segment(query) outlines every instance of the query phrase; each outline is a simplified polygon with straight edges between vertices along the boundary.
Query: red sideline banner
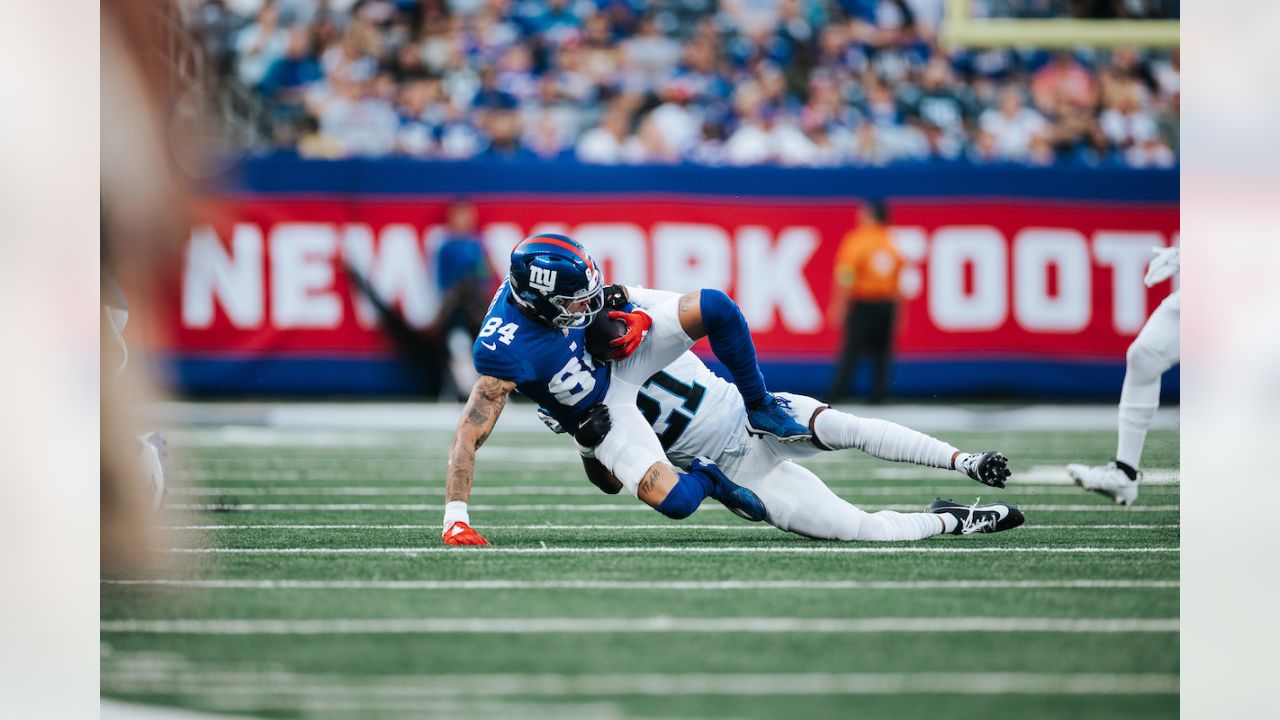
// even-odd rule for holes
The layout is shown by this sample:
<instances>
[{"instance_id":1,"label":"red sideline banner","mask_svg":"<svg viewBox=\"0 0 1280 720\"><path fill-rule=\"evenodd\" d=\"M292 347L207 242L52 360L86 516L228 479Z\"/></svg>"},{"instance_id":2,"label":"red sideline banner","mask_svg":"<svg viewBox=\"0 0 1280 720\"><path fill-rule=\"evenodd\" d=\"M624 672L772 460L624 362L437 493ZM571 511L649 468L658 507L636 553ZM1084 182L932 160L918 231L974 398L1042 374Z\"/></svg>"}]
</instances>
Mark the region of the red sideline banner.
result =
<instances>
[{"instance_id":1,"label":"red sideline banner","mask_svg":"<svg viewBox=\"0 0 1280 720\"><path fill-rule=\"evenodd\" d=\"M890 202L894 239L907 261L901 280L906 299L898 347L901 358L994 357L1119 360L1152 309L1171 289L1169 282L1148 291L1141 282L1152 248L1177 243L1179 215L1176 206L1033 200L979 202L911 199ZM434 323L439 298L435 288L435 251L441 239L446 201L438 198L323 200L276 197L207 200L201 216L216 219L193 229L167 305L172 311L157 342L162 350L206 356L381 356L388 352L374 313L351 288L341 267L352 265L417 328ZM581 241L603 267L607 280L680 291L712 286L729 292L741 306L764 358L806 360L832 355L840 336L827 322L834 255L843 236L856 225L856 208L844 203L787 199L741 201L634 195L619 199L557 196L550 199L476 197L481 234L496 273L504 275L507 253L525 235L542 231L564 232Z\"/></svg>"}]
</instances>

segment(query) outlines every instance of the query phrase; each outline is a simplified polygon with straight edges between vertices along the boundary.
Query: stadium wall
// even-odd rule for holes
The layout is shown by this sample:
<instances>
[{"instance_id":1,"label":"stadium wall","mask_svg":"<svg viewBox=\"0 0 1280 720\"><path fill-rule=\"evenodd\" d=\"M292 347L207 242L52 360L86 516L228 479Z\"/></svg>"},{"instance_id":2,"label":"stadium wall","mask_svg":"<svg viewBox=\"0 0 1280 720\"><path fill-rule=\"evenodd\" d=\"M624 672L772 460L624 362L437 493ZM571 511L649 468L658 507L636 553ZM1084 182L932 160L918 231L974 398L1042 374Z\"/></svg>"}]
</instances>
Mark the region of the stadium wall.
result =
<instances>
[{"instance_id":1,"label":"stadium wall","mask_svg":"<svg viewBox=\"0 0 1280 720\"><path fill-rule=\"evenodd\" d=\"M876 198L889 204L895 241L908 261L901 278L906 297L894 376L898 396L1115 399L1122 379L1125 350L1154 306L1173 289L1169 281L1148 291L1140 282L1152 248L1178 243L1178 171L926 165L883 169L822 169L582 166L575 163L432 163L407 160L308 161L286 156L243 160L205 194L180 266L168 280L154 344L177 389L196 394L277 395L399 394L417 387L413 371L395 358L371 308L353 292L342 268L352 264L400 310L411 327L427 328L435 319L434 259L448 202L462 194L476 203L483 242L496 271L502 273L509 248L528 233L550 230L571 233L589 248L610 280L678 290L717 286L735 296L752 326L770 384L812 394L825 393L839 336L827 321L832 262L841 237L856 224L858 202ZM1178 395L1177 370L1165 382L1166 398Z\"/></svg>"}]
</instances>

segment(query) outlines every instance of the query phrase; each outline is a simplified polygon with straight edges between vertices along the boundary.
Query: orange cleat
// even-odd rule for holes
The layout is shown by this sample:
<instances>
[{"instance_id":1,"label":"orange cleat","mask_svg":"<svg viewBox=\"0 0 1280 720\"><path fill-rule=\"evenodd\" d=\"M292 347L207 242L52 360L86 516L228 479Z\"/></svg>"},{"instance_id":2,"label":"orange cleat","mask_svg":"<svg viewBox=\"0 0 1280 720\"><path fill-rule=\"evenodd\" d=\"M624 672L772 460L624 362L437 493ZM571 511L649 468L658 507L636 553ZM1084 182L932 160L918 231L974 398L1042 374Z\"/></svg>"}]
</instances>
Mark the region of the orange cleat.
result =
<instances>
[{"instance_id":1,"label":"orange cleat","mask_svg":"<svg viewBox=\"0 0 1280 720\"><path fill-rule=\"evenodd\" d=\"M451 524L443 533L443 543L451 546L487 546L491 544L466 523L459 521Z\"/></svg>"}]
</instances>

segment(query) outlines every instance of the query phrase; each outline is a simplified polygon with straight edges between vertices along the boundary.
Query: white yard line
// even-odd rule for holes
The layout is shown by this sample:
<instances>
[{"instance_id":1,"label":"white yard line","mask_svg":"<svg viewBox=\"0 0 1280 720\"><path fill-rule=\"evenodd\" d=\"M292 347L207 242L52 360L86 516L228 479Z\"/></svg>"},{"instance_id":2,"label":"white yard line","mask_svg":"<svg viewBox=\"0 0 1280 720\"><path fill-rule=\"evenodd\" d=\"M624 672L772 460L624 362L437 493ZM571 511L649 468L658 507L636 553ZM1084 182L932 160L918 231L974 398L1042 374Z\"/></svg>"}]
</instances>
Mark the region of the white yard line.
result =
<instances>
[{"instance_id":1,"label":"white yard line","mask_svg":"<svg viewBox=\"0 0 1280 720\"><path fill-rule=\"evenodd\" d=\"M147 409L153 419L167 425L196 425L188 431L205 445L241 444L245 437L219 432L231 428L251 437L255 434L284 436L285 441L298 436L322 435L327 430L343 439L356 430L369 435L385 435L385 430L453 432L463 406L449 403L322 403L304 402L240 403L170 402L151 404ZM928 433L963 431L1024 431L1115 430L1116 409L1114 404L1090 405L986 406L891 405L887 406L839 405L840 409L859 415L880 418ZM497 433L516 431L533 432L550 439L550 435L537 417L532 404L509 403L498 422ZM1179 422L1179 408L1165 406L1157 410L1152 429L1177 429Z\"/></svg>"},{"instance_id":2,"label":"white yard line","mask_svg":"<svg viewBox=\"0 0 1280 720\"><path fill-rule=\"evenodd\" d=\"M173 510L210 512L219 511L443 511L443 504L421 503L259 503L229 504L175 503L166 506ZM476 504L468 506L471 511L602 512L619 511L652 512L652 508L640 503L583 504ZM1022 504L1022 508L1027 512L1113 512L1122 513L1145 512L1177 512L1179 505L1140 505L1124 508L1108 504L1082 504L1052 505ZM858 506L865 510L923 511L922 504L865 504Z\"/></svg>"},{"instance_id":3,"label":"white yard line","mask_svg":"<svg viewBox=\"0 0 1280 720\"><path fill-rule=\"evenodd\" d=\"M365 677L284 672L220 672L180 671L141 673L103 669L103 687L124 684L199 694L253 694L266 691L275 697L320 695L337 700L353 696L366 697L422 699L459 697L552 696L787 695L797 696L887 694L1003 695L1008 694L1083 694L1166 695L1179 693L1178 674L1080 673L750 673L608 674L469 674L381 676Z\"/></svg>"},{"instance_id":4,"label":"white yard line","mask_svg":"<svg viewBox=\"0 0 1280 720\"><path fill-rule=\"evenodd\" d=\"M550 555L555 554L629 554L634 555L677 554L685 555L694 554L1008 554L1019 553L1048 554L1121 554L1180 553L1177 547L978 547L974 548L935 546L849 546L845 545L743 546L702 547L698 546L520 547L450 547L434 545L425 547L327 547L235 548L170 548L167 552L177 554L234 554L257 555L332 554L406 554L410 555L448 553L473 555L516 554Z\"/></svg>"},{"instance_id":5,"label":"white yard line","mask_svg":"<svg viewBox=\"0 0 1280 720\"><path fill-rule=\"evenodd\" d=\"M386 486L272 486L264 484L256 486L237 486L173 487L168 491L171 496L191 497L246 496L411 496L442 497L446 494L445 488L414 485ZM471 494L477 496L602 496L602 491L592 486L527 486L482 486L472 488ZM830 488L839 494L848 496L951 495L957 493L958 487L927 487L900 485L884 486L865 486L830 484ZM1080 491L1059 486L1024 486L1009 487L994 491L1005 495L1074 495Z\"/></svg>"},{"instance_id":6,"label":"white yard line","mask_svg":"<svg viewBox=\"0 0 1280 720\"><path fill-rule=\"evenodd\" d=\"M925 580L907 581L885 580L835 580L831 581L783 580L655 581L553 580L306 580L151 579L147 580L102 580L103 585L219 589L288 590L325 590L346 589L369 590L638 590L690 591L757 590L949 590L986 589L1178 589L1178 580L1112 580L1090 579L1058 580Z\"/></svg>"},{"instance_id":7,"label":"white yard line","mask_svg":"<svg viewBox=\"0 0 1280 720\"><path fill-rule=\"evenodd\" d=\"M1178 633L1179 619L1107 618L914 617L846 618L676 618L659 616L647 618L419 618L385 619L256 620L103 620L99 628L105 633L229 635L404 634L536 634L664 633L679 632L751 634L793 633L832 633L851 634L892 632L909 633L1006 632L1105 633Z\"/></svg>"},{"instance_id":8,"label":"white yard line","mask_svg":"<svg viewBox=\"0 0 1280 720\"><path fill-rule=\"evenodd\" d=\"M763 524L687 524L674 522L665 524L589 524L585 525L535 524L516 525L508 524L475 524L476 529L511 529L560 531L597 530L698 530L735 531L739 530L778 531L775 527ZM241 524L197 524L164 526L158 529L183 531L192 530L374 530L440 530L440 523L425 524L261 524L257 525ZM1055 530L1095 530L1128 529L1139 530L1180 528L1178 523L1161 524L1087 524L1025 525L1018 531Z\"/></svg>"}]
</instances>

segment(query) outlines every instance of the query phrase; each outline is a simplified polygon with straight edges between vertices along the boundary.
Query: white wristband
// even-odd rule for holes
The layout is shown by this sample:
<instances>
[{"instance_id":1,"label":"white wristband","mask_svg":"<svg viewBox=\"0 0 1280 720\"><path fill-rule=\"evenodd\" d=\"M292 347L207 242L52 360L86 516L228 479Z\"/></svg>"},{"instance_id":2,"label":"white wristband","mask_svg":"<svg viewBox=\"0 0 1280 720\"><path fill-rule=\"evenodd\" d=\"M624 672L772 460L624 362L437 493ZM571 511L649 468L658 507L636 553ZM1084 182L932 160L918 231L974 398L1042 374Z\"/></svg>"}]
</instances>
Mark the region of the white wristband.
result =
<instances>
[{"instance_id":1,"label":"white wristband","mask_svg":"<svg viewBox=\"0 0 1280 720\"><path fill-rule=\"evenodd\" d=\"M470 525L466 501L451 501L446 503L443 524L443 530L447 530L454 522L462 522Z\"/></svg>"}]
</instances>

